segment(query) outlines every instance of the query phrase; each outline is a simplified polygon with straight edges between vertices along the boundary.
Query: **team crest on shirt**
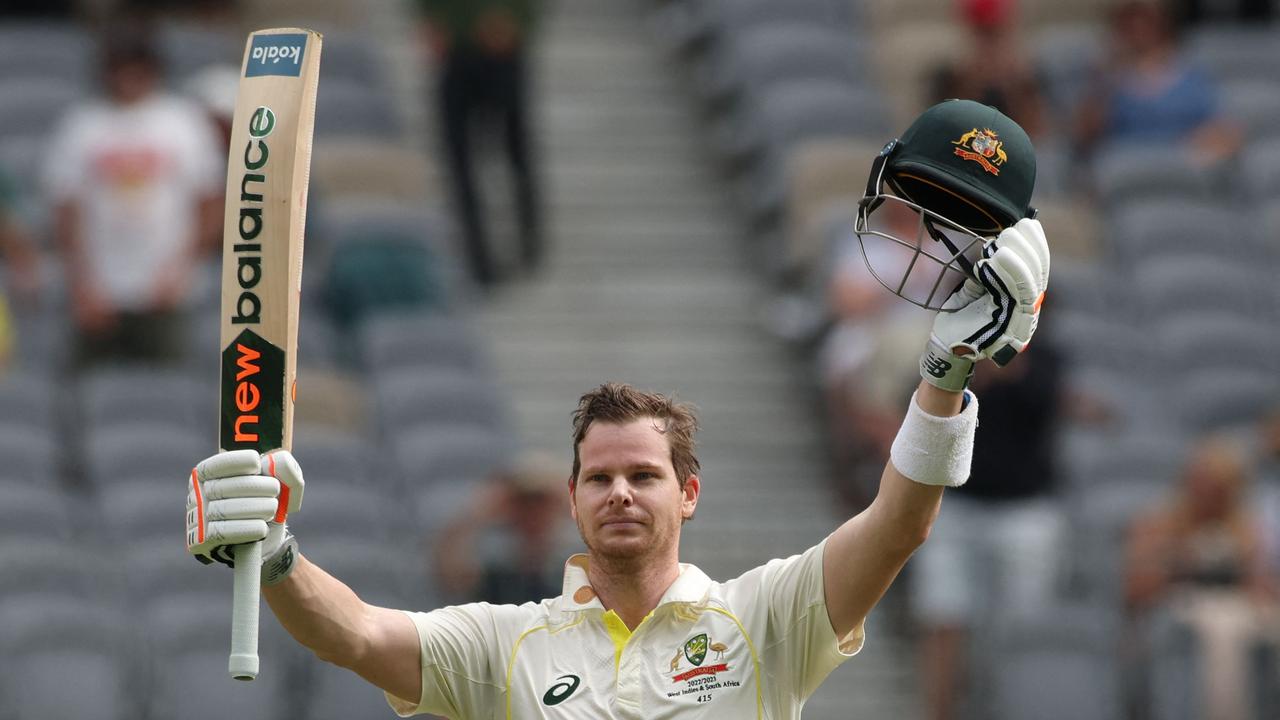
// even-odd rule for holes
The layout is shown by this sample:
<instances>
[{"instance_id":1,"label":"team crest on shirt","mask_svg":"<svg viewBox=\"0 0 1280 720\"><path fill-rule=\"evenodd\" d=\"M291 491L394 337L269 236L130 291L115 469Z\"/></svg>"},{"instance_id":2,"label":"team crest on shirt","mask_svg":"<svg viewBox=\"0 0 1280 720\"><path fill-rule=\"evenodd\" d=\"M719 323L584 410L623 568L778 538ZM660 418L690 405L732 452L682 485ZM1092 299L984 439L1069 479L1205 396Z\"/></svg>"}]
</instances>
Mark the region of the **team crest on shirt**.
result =
<instances>
[{"instance_id":1,"label":"team crest on shirt","mask_svg":"<svg viewBox=\"0 0 1280 720\"><path fill-rule=\"evenodd\" d=\"M716 641L706 633L700 633L687 639L685 643L677 648L669 663L669 673L673 683L680 686L667 692L667 697L674 698L695 694L697 702L707 702L712 699L714 691L724 688L735 688L740 686L740 681L717 676L731 670L729 664L723 661L724 655L730 648L725 643Z\"/></svg>"},{"instance_id":2,"label":"team crest on shirt","mask_svg":"<svg viewBox=\"0 0 1280 720\"><path fill-rule=\"evenodd\" d=\"M951 144L958 146L954 150L956 156L969 161L978 162L988 173L999 176L1000 171L998 167L1008 160L1007 155L1002 148L1003 144L996 132L988 128L981 129L973 128Z\"/></svg>"}]
</instances>

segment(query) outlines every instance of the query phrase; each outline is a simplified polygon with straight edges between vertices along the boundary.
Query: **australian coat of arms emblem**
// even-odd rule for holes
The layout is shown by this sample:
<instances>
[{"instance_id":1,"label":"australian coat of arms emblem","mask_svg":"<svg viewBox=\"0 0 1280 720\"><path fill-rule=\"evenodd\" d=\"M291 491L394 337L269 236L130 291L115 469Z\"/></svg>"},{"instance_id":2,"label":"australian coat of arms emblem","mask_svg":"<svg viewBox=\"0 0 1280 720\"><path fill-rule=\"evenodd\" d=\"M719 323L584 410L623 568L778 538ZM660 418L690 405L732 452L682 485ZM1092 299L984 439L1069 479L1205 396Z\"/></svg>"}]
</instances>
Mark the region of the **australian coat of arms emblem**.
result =
<instances>
[{"instance_id":1,"label":"australian coat of arms emblem","mask_svg":"<svg viewBox=\"0 0 1280 720\"><path fill-rule=\"evenodd\" d=\"M979 163L986 171L994 175L999 175L999 168L1008 158L1002 147L1003 143L992 129L973 129L951 143L957 146L954 153L963 159Z\"/></svg>"}]
</instances>

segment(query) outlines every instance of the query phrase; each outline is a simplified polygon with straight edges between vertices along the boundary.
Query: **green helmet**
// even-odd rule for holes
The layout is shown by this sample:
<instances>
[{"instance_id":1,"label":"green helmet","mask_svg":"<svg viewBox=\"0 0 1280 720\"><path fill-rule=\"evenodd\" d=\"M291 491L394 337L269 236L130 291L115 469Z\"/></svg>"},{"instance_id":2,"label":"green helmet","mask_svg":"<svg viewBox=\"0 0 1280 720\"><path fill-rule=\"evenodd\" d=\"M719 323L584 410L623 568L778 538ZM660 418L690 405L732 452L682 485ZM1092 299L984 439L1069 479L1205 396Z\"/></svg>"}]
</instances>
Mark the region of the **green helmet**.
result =
<instances>
[{"instance_id":1,"label":"green helmet","mask_svg":"<svg viewBox=\"0 0 1280 720\"><path fill-rule=\"evenodd\" d=\"M1024 129L997 109L971 100L947 100L924 111L899 138L888 143L876 158L860 208L856 230L873 275L891 291L929 309L939 309L959 281L972 276L972 263L977 260L987 239L1026 217L1036 216L1030 204L1036 173L1035 151ZM914 240L907 240L872 217L886 202L904 205L919 214ZM913 253L901 277L892 268L876 267L866 245L871 237L894 242ZM932 283L919 283L919 276L938 271ZM920 264L922 257L933 262Z\"/></svg>"}]
</instances>

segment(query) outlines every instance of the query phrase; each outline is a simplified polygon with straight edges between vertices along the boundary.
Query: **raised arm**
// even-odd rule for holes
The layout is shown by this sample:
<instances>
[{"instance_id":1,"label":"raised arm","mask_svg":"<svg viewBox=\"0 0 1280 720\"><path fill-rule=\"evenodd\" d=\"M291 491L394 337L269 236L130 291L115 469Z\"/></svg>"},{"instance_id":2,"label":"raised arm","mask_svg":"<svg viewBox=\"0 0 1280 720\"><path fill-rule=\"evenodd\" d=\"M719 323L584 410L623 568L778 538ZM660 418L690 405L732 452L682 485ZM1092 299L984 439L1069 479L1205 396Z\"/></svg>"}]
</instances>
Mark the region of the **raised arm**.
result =
<instances>
[{"instance_id":1,"label":"raised arm","mask_svg":"<svg viewBox=\"0 0 1280 720\"><path fill-rule=\"evenodd\" d=\"M422 693L419 633L408 616L399 611L372 606L362 601L351 589L303 557L286 525L287 514L300 510L304 486L301 470L291 454L283 450L260 456L250 449L219 453L199 463L191 474L187 499L187 550L202 562L232 564L235 544L262 540L263 546L262 590L274 614L292 637L325 661L351 670L381 689L416 704Z\"/></svg>"},{"instance_id":2,"label":"raised arm","mask_svg":"<svg viewBox=\"0 0 1280 720\"><path fill-rule=\"evenodd\" d=\"M876 497L868 508L843 524L828 538L822 566L828 615L838 638L857 628L887 589L915 550L924 542L939 509L944 487L961 485L967 480L977 419L977 399L965 390L975 362L988 357L1003 367L1026 347L1034 333L1049 271L1049 252L1039 222L1025 218L988 243L982 260L975 264L976 279L968 280L948 302L935 321L929 343L920 360L921 380L896 439Z\"/></svg>"},{"instance_id":3,"label":"raised arm","mask_svg":"<svg viewBox=\"0 0 1280 720\"><path fill-rule=\"evenodd\" d=\"M313 651L320 659L354 671L370 683L399 698L416 702L422 693L419 635L410 618L402 612L366 604L347 586L300 555L291 574L277 584L263 587L263 593L277 619L296 641Z\"/></svg>"}]
</instances>

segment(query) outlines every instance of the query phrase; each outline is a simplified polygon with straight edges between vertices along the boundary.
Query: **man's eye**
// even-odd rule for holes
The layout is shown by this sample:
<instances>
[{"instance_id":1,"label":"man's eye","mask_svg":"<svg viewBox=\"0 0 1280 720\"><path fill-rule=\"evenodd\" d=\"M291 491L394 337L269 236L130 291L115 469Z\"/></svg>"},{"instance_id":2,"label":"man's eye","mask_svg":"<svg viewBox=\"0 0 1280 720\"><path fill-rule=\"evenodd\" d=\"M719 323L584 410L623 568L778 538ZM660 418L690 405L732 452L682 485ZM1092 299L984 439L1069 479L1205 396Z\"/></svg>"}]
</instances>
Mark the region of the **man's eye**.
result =
<instances>
[{"instance_id":1,"label":"man's eye","mask_svg":"<svg viewBox=\"0 0 1280 720\"><path fill-rule=\"evenodd\" d=\"M635 478L638 480L646 480L655 478L656 476L654 473L646 471L643 471L636 473Z\"/></svg>"},{"instance_id":2,"label":"man's eye","mask_svg":"<svg viewBox=\"0 0 1280 720\"><path fill-rule=\"evenodd\" d=\"M607 482L609 478L605 475L601 474L597 474L589 477L589 481L598 482Z\"/></svg>"}]
</instances>

